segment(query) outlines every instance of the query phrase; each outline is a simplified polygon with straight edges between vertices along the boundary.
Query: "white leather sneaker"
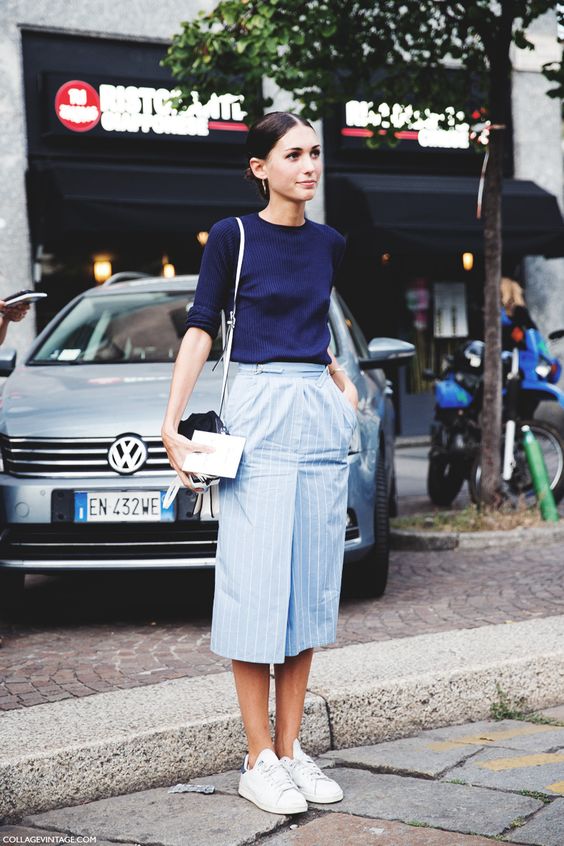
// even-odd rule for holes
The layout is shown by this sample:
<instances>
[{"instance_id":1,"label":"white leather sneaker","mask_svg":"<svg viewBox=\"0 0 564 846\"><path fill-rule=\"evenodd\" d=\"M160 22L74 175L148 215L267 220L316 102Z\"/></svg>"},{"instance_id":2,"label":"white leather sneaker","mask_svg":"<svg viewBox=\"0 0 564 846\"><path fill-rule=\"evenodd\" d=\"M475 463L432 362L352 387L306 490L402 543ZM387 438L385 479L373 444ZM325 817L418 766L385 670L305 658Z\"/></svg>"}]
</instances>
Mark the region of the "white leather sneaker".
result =
<instances>
[{"instance_id":1,"label":"white leather sneaker","mask_svg":"<svg viewBox=\"0 0 564 846\"><path fill-rule=\"evenodd\" d=\"M245 758L241 771L238 791L241 796L253 802L256 806L265 811L278 814L293 814L306 812L308 806L304 797L272 749L266 748L258 756L253 767L248 769L248 753Z\"/></svg>"},{"instance_id":2,"label":"white leather sneaker","mask_svg":"<svg viewBox=\"0 0 564 846\"><path fill-rule=\"evenodd\" d=\"M293 759L285 756L280 759L280 763L286 770L299 790L306 800L322 804L337 802L343 799L343 791L337 782L327 776L317 765L313 759L302 751L299 741L295 739L293 743Z\"/></svg>"}]
</instances>

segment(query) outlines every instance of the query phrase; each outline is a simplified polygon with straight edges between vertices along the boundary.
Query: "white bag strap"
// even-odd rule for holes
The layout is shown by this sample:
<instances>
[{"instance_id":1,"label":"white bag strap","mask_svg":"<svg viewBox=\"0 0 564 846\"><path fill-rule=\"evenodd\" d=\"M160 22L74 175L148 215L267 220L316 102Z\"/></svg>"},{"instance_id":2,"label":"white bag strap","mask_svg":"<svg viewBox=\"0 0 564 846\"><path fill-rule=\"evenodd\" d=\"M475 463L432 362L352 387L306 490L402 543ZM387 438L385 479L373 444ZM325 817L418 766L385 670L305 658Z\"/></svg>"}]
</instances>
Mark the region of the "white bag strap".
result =
<instances>
[{"instance_id":1,"label":"white bag strap","mask_svg":"<svg viewBox=\"0 0 564 846\"><path fill-rule=\"evenodd\" d=\"M226 329L224 313L222 311L222 334L225 339L225 343L220 360L223 360L223 377L220 404L218 414L221 417L222 410L227 391L227 383L233 337L233 333L235 325L236 302L244 254L245 240L244 228L240 218L236 217L240 232L240 241L236 271L233 307L230 314ZM170 484L163 501L163 507L168 508L175 498L181 486L180 478L177 476ZM219 479L211 481L207 484L217 484ZM213 369L218 365L217 361Z\"/></svg>"},{"instance_id":2,"label":"white bag strap","mask_svg":"<svg viewBox=\"0 0 564 846\"><path fill-rule=\"evenodd\" d=\"M223 406L227 393L227 384L233 336L236 320L236 311L237 297L244 254L245 244L245 236L244 227L240 218L236 217L240 232L240 241L236 271L235 282L233 306L227 324L227 329L225 337L225 344L222 355L223 363L223 378L220 403L218 414L221 417Z\"/></svg>"}]
</instances>

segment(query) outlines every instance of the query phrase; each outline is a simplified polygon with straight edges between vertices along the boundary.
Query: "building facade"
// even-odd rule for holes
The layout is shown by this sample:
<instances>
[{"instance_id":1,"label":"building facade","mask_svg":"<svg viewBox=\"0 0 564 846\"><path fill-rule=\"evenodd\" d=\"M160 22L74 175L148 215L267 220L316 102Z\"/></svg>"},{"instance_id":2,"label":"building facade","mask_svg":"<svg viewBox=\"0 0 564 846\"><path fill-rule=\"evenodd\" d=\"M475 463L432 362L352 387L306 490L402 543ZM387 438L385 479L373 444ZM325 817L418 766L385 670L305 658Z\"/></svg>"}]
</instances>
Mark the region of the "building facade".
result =
<instances>
[{"instance_id":1,"label":"building facade","mask_svg":"<svg viewBox=\"0 0 564 846\"><path fill-rule=\"evenodd\" d=\"M74 295L111 272L134 269L157 274L170 264L180 272L197 272L206 232L215 219L260 208L259 197L242 178L245 123L235 92L218 92L214 102L188 115L171 115L166 96L175 85L160 62L180 21L215 3L190 0L125 0L121 4L15 1L0 8L0 50L4 70L0 101L4 129L0 141L0 296L35 285L50 295L36 316L11 329L7 342L23 352L46 320ZM427 125L407 132L395 150L369 153L363 143L363 111L373 104L367 100L346 104L317 129L325 140L325 186L307 212L314 219L335 225L349 236L348 258L338 284L368 336L400 334L418 343L418 364L398 377L406 419L420 420L419 409L428 414L433 398L421 378L422 367L435 366L443 352L472 329L479 314L483 274L479 225L466 227L474 206L481 158L465 147L462 133L446 139ZM548 84L541 73L541 64L559 58L555 17L550 13L531 27L536 52L515 51L510 133L506 163L507 220L517 220L517 228L506 230L506 272L515 267L524 282L530 307L544 333L564 326L564 259L523 252L528 242L531 250L559 255L557 228L548 232L562 203L563 183L560 102L544 96ZM289 97L273 88L276 108L291 108ZM440 322L443 311L456 326ZM460 221L451 212L460 207Z\"/></svg>"}]
</instances>

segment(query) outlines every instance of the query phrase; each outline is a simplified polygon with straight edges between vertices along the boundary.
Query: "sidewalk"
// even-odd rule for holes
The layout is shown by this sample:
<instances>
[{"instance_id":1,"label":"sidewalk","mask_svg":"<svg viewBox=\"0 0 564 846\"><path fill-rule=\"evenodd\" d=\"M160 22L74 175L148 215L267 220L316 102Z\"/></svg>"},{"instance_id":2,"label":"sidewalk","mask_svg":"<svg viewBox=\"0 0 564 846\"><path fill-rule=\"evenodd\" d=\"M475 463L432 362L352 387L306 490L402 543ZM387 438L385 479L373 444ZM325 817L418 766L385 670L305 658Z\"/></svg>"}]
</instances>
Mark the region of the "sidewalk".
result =
<instances>
[{"instance_id":1,"label":"sidewalk","mask_svg":"<svg viewBox=\"0 0 564 846\"><path fill-rule=\"evenodd\" d=\"M538 846L563 846L564 834L564 706L545 712L557 725L510 720L481 722L421 732L414 737L368 746L325 753L317 759L321 766L330 769L345 791L344 801L326 806L310 804L308 812L291 818L265 813L237 795L238 774L236 770L194 779L194 783L216 786L215 794L171 794L163 787L26 817L20 825L0 826L0 843L16 842L14 837L92 836L97 846L113 843L173 846L240 846L251 843L276 846L492 846L492 837L507 844L534 844Z\"/></svg>"},{"instance_id":2,"label":"sidewalk","mask_svg":"<svg viewBox=\"0 0 564 846\"><path fill-rule=\"evenodd\" d=\"M179 679L130 690L116 691L11 711L0 716L0 818L7 822L28 814L184 781L239 766L246 746L231 672L190 679ZM564 615L537 620L438 633L327 650L317 654L311 672L301 734L304 747L312 754L408 737L422 730L489 718L491 705L500 699L500 692L527 711L559 705L564 699Z\"/></svg>"}]
</instances>

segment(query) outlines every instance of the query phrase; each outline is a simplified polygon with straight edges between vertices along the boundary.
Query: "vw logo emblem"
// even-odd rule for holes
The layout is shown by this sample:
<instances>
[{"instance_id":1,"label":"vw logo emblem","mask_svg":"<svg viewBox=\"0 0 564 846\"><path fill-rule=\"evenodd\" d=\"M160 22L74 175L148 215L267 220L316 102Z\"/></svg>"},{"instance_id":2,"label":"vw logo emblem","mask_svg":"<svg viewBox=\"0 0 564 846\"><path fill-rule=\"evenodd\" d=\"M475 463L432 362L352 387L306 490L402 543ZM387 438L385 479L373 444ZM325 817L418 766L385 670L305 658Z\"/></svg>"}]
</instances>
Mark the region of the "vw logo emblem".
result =
<instances>
[{"instance_id":1,"label":"vw logo emblem","mask_svg":"<svg viewBox=\"0 0 564 846\"><path fill-rule=\"evenodd\" d=\"M113 442L108 452L108 462L111 468L120 474L125 475L134 473L143 466L147 458L148 453L147 448L143 441L137 435L122 435Z\"/></svg>"}]
</instances>

